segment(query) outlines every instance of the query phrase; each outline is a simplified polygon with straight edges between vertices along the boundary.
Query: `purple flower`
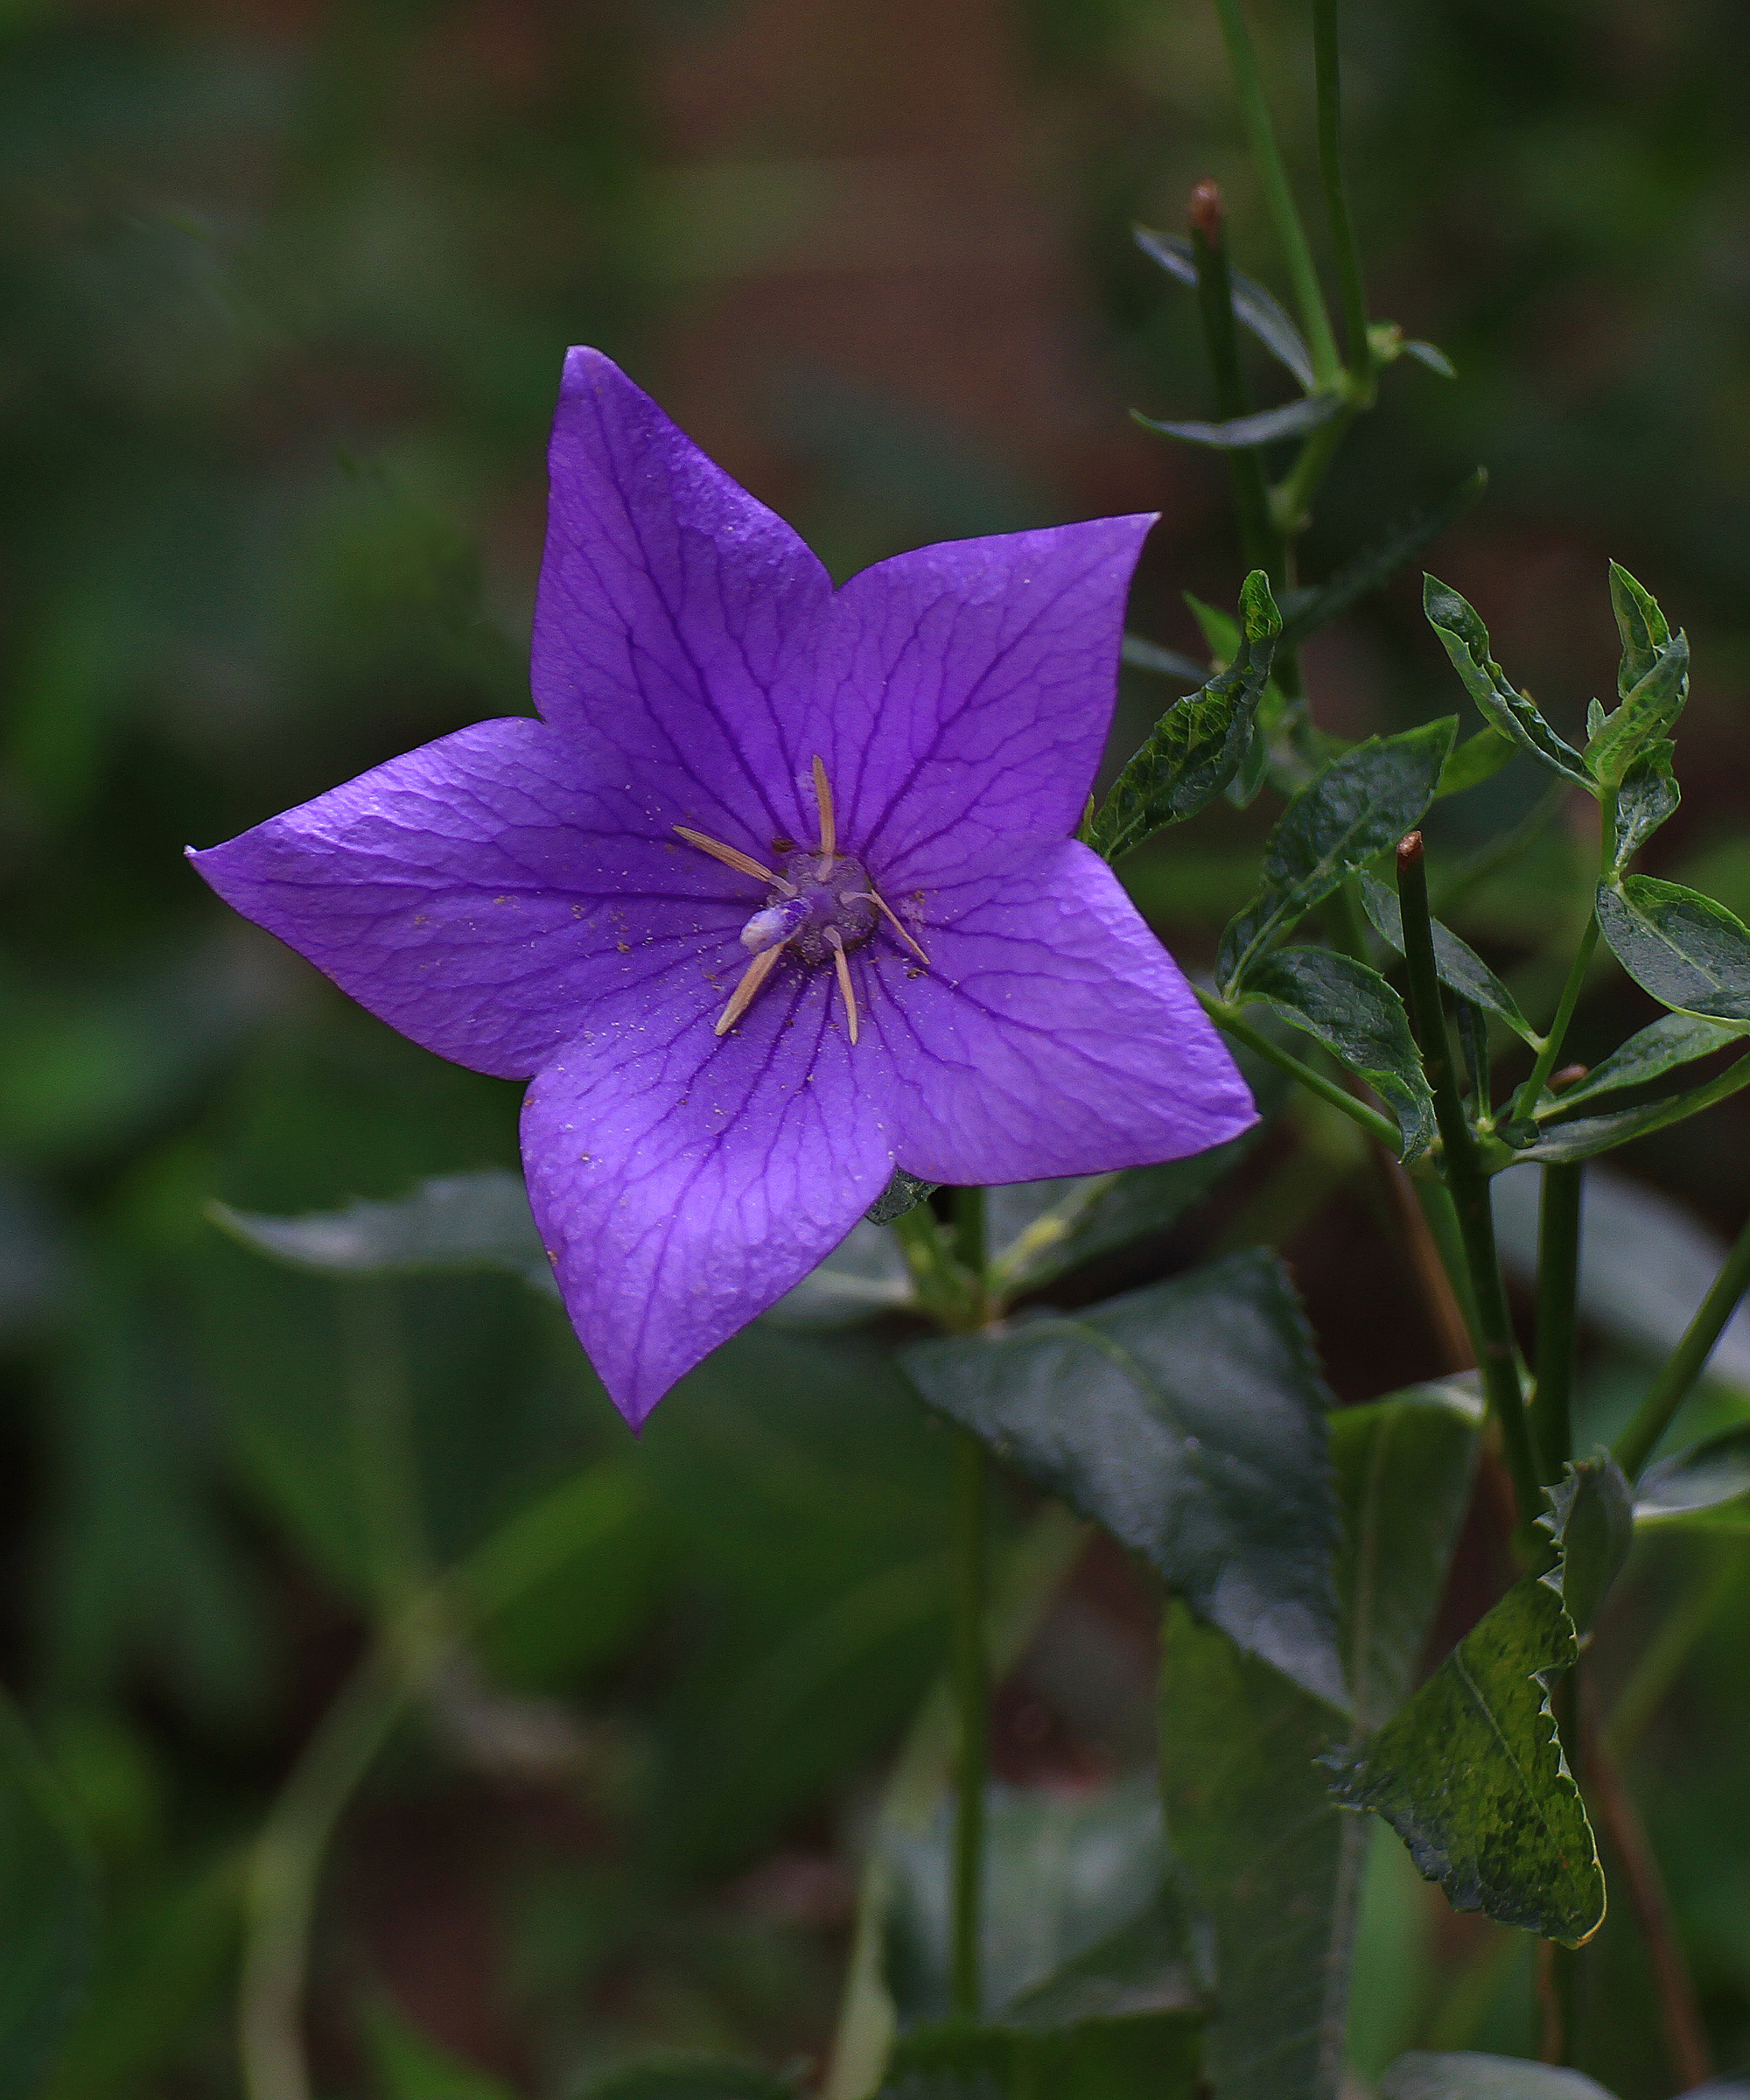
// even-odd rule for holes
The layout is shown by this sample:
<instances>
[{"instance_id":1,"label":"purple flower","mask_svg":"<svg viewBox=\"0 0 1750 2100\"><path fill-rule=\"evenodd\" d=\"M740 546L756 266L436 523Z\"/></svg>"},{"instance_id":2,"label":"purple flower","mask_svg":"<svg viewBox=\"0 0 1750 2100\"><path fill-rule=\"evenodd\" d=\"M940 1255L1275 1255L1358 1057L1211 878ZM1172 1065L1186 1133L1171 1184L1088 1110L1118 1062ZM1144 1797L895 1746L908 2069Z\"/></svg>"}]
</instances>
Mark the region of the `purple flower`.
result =
<instances>
[{"instance_id":1,"label":"purple flower","mask_svg":"<svg viewBox=\"0 0 1750 2100\"><path fill-rule=\"evenodd\" d=\"M570 353L550 449L551 507L532 650L539 713L465 728L192 858L220 896L304 954L367 1008L437 1054L486 1074L532 1080L522 1117L523 1157L535 1213L579 1338L619 1407L636 1426L679 1376L801 1279L844 1238L899 1166L932 1183L1004 1184L1182 1158L1233 1136L1255 1118L1247 1088L1189 990L1098 857L1074 839L1110 722L1127 583L1151 518L1124 517L927 548L877 564L837 590L799 537L708 459L605 357Z\"/></svg>"}]
</instances>

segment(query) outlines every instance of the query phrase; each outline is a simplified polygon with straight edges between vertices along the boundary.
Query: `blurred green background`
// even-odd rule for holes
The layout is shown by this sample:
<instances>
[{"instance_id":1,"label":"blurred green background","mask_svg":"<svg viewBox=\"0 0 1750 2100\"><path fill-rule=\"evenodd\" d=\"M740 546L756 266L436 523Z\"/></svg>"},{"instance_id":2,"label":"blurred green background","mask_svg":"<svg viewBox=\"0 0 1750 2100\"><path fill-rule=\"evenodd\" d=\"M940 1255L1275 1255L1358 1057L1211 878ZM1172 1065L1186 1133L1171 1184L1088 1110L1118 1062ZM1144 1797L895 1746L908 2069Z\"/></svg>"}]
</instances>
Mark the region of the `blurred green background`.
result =
<instances>
[{"instance_id":1,"label":"blurred green background","mask_svg":"<svg viewBox=\"0 0 1750 2100\"><path fill-rule=\"evenodd\" d=\"M842 574L907 544L1121 509L1160 508L1132 619L1170 647L1198 648L1182 589L1228 604L1240 571L1219 459L1161 446L1127 417L1210 411L1193 303L1133 249L1131 220L1178 229L1194 179L1222 181L1238 262L1285 290L1239 141L1212 10L1189 0L245 0L234 7L15 0L0 13L0 1242L4 1672L102 1866L102 1949L52 2093L228 2096L240 1852L359 1649L371 1586L352 1400L386 1393L412 1418L425 1550L444 1561L581 1466L602 1491L595 1527L385 1759L342 1828L318 1922L312 2031L324 2090L409 2092L407 2024L517 2092L556 2096L641 2043L724 2047L778 2064L819 2062L832 2028L869 1788L941 1658L942 1440L874 1348L756 1328L694 1378L636 1446L610 1413L557 1312L501 1278L344 1286L274 1270L213 1228L209 1200L282 1212L397 1194L419 1175L514 1163L515 1088L445 1068L398 1040L213 900L179 858L425 738L528 704L524 657L542 531L544 440L564 346L602 346ZM1490 494L1430 557L1489 620L1500 657L1565 729L1614 668L1604 560L1623 559L1691 631L1698 676L1684 734L1685 802L1653 861L1749 911L1750 15L1729 0L1358 0L1346 11L1352 170L1376 309L1447 350L1458 380L1399 368L1330 482L1305 555L1314 579L1387 521L1486 463ZM1661 1599L1693 1577L1713 1601L1633 1759L1722 2064L1750 2054L1750 1681L1741 1645L1750 1572L1726 1540L1645 1552L1600 1638L1600 1680L1628 1676ZM1346 1399L1439 1368L1391 1242L1340 1142L1306 1116L1273 1136L1250 1182L1146 1255L1154 1272L1250 1236L1286 1242ZM1082 1789L1146 1756L1154 1598L1115 1550L1093 1552L998 1701L998 1770L1015 1782ZM1533 2047L1530 1942L1445 1910L1387 1851L1370 1888L1355 2039L1367 2065L1405 2045ZM1314 715L1351 736L1451 710L1459 697L1404 578L1308 651ZM1189 962L1245 895L1264 809L1214 816L1142 862L1137 894ZM1585 847L1558 824L1526 884L1478 892L1466 930L1535 989L1585 897ZM1629 2100L1672 2090L1635 1938L1613 1916L1585 1984L1597 2068ZM1625 1161L1717 1232L1741 1222L1750 1131L1741 1099ZM1296 0L1251 7L1292 163L1311 170L1309 26ZM1644 1359L1600 1328L1588 1361L1598 1419L1628 1401ZM1582 1012L1580 1055L1647 1017L1618 979ZM1529 799L1512 768L1454 823L1478 836ZM1491 1548L1481 1518L1461 1577L1487 1602ZM1166 696L1134 677L1117 743Z\"/></svg>"}]
</instances>

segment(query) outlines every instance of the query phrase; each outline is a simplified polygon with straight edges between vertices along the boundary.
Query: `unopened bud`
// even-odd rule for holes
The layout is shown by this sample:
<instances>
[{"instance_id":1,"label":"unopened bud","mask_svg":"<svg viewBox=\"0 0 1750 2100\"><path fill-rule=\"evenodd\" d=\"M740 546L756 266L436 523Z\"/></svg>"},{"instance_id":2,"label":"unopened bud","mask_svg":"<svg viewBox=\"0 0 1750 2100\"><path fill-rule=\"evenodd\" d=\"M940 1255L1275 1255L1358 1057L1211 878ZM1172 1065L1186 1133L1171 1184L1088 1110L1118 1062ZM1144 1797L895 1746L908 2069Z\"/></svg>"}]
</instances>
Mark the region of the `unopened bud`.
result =
<instances>
[{"instance_id":1,"label":"unopened bud","mask_svg":"<svg viewBox=\"0 0 1750 2100\"><path fill-rule=\"evenodd\" d=\"M1212 247L1219 246L1222 238L1222 205L1218 184L1212 178L1205 178L1198 183L1190 193L1189 215L1192 225L1206 243Z\"/></svg>"},{"instance_id":2,"label":"unopened bud","mask_svg":"<svg viewBox=\"0 0 1750 2100\"><path fill-rule=\"evenodd\" d=\"M1400 869L1413 867L1419 864L1424 857L1424 836L1418 830L1410 833L1401 840L1396 850L1396 859Z\"/></svg>"},{"instance_id":3,"label":"unopened bud","mask_svg":"<svg viewBox=\"0 0 1750 2100\"><path fill-rule=\"evenodd\" d=\"M1550 1090L1558 1096L1586 1077L1589 1070L1588 1067L1580 1063L1574 1063L1562 1068L1552 1074L1548 1082Z\"/></svg>"}]
</instances>

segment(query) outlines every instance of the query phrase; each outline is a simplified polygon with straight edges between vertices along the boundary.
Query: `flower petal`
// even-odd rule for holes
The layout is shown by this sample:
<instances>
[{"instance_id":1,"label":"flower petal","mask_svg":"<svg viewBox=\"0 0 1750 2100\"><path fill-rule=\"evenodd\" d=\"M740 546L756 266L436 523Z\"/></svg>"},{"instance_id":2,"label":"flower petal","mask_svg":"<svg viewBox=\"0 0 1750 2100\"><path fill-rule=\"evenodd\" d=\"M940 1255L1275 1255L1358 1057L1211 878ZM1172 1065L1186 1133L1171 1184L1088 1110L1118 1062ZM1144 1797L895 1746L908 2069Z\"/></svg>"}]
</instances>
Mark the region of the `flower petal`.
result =
<instances>
[{"instance_id":1,"label":"flower petal","mask_svg":"<svg viewBox=\"0 0 1750 2100\"><path fill-rule=\"evenodd\" d=\"M423 1046L474 1070L526 1079L574 1035L592 1000L668 971L681 957L696 974L710 956L739 953L735 936L765 892L675 838L665 816L585 771L556 731L528 718L479 724L398 759L191 859L221 898L306 956L368 1009Z\"/></svg>"},{"instance_id":2,"label":"flower petal","mask_svg":"<svg viewBox=\"0 0 1750 2100\"><path fill-rule=\"evenodd\" d=\"M901 888L925 883L1008 838L1068 836L1081 819L1110 724L1129 579L1152 516L1129 516L928 547L886 561L850 579L833 601L831 627L815 679L813 746L822 752L839 806L841 837L885 881Z\"/></svg>"},{"instance_id":3,"label":"flower petal","mask_svg":"<svg viewBox=\"0 0 1750 2100\"><path fill-rule=\"evenodd\" d=\"M887 1073L882 1059L850 1047L831 999L832 971L782 967L732 1032L718 1040L710 1026L735 979L676 964L662 982L610 995L592 1010L590 1028L567 1045L530 1087L523 1114L523 1158L536 1220L578 1336L614 1402L635 1428L674 1382L723 1340L792 1288L845 1237L891 1175Z\"/></svg>"},{"instance_id":4,"label":"flower petal","mask_svg":"<svg viewBox=\"0 0 1750 2100\"><path fill-rule=\"evenodd\" d=\"M886 956L879 965L882 996L868 1000L864 1030L885 1046L895 1074L893 1138L899 1165L924 1180L964 1185L1005 1183L1108 1171L1182 1158L1230 1138L1256 1121L1256 1108L1233 1060L1180 972L1143 922L1109 868L1085 845L1064 840L1026 842L997 850L929 892L920 933L932 964L902 972Z\"/></svg>"},{"instance_id":5,"label":"flower petal","mask_svg":"<svg viewBox=\"0 0 1750 2100\"><path fill-rule=\"evenodd\" d=\"M569 351L550 452L550 515L535 619L531 683L542 716L586 749L612 754L624 778L664 797L671 822L685 822L743 850L768 854L774 836L794 836L812 813L774 694L792 661L810 661L832 592L825 570L794 532L716 465L605 356L581 347Z\"/></svg>"}]
</instances>

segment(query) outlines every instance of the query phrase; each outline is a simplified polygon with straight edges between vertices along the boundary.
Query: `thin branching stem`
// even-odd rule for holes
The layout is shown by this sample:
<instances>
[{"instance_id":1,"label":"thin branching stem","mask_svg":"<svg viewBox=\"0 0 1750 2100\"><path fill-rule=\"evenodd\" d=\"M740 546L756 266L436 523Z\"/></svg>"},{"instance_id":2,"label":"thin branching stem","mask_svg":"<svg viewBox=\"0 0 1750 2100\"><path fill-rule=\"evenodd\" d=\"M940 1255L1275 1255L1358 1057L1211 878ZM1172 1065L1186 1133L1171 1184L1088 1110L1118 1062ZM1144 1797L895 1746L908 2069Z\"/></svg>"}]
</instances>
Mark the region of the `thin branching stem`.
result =
<instances>
[{"instance_id":1,"label":"thin branching stem","mask_svg":"<svg viewBox=\"0 0 1750 2100\"><path fill-rule=\"evenodd\" d=\"M1340 62L1337 0L1314 0L1313 16L1320 165L1343 309L1348 370L1354 398L1361 402L1371 395L1374 368L1368 337L1368 309L1358 244L1354 231L1342 168L1341 148Z\"/></svg>"},{"instance_id":2,"label":"thin branching stem","mask_svg":"<svg viewBox=\"0 0 1750 2100\"><path fill-rule=\"evenodd\" d=\"M1368 1134L1389 1146L1395 1158L1401 1150L1401 1136L1394 1122L1360 1102L1343 1087L1280 1046L1228 1004L1199 988L1196 993L1208 1015L1222 1031L1297 1081L1302 1087L1340 1111Z\"/></svg>"}]
</instances>

